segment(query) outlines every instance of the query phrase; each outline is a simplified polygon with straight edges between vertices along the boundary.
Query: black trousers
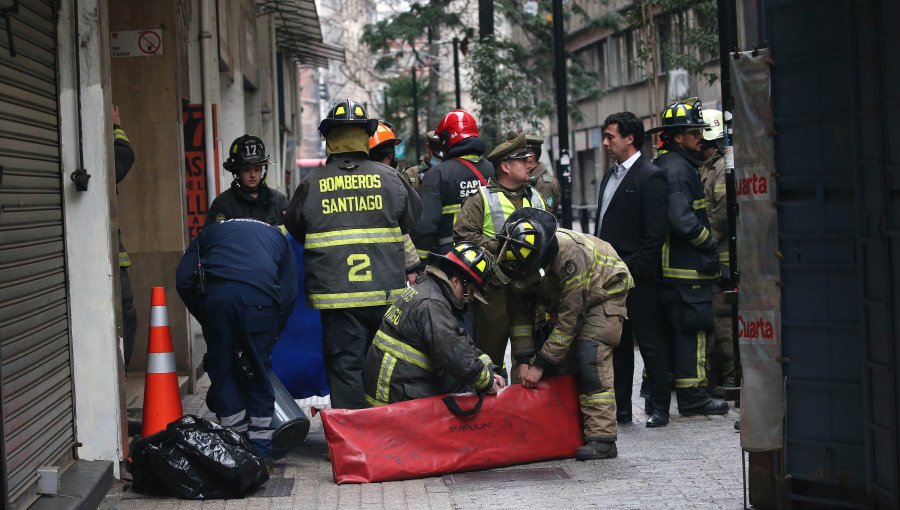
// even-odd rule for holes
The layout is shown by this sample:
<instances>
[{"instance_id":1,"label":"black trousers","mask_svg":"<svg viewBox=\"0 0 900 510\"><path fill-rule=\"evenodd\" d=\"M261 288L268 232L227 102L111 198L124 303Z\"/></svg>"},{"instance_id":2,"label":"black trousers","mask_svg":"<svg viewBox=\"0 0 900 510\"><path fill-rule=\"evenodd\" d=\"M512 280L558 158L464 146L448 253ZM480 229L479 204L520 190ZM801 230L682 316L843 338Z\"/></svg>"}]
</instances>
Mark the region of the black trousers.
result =
<instances>
[{"instance_id":1,"label":"black trousers","mask_svg":"<svg viewBox=\"0 0 900 510\"><path fill-rule=\"evenodd\" d=\"M679 411L684 412L704 406L711 400L705 390L707 385L706 365L709 347L714 337L714 325L711 299L712 293L710 286L670 285L660 285L658 289L659 305L663 315L672 351L672 368Z\"/></svg>"},{"instance_id":2,"label":"black trousers","mask_svg":"<svg viewBox=\"0 0 900 510\"><path fill-rule=\"evenodd\" d=\"M124 366L126 373L132 356L134 345L137 326L137 313L134 305L133 292L127 267L120 267L120 288L122 319L123 336Z\"/></svg>"},{"instance_id":3,"label":"black trousers","mask_svg":"<svg viewBox=\"0 0 900 510\"><path fill-rule=\"evenodd\" d=\"M331 407L338 409L361 409L370 407L366 401L362 377L362 369L368 349L379 327L387 309L387 305L356 308L336 309L321 309L321 316L323 331L323 351L330 388Z\"/></svg>"},{"instance_id":4,"label":"black trousers","mask_svg":"<svg viewBox=\"0 0 900 510\"><path fill-rule=\"evenodd\" d=\"M632 391L634 371L634 339L637 339L646 370L650 396L648 400L650 411L658 409L668 412L671 399L669 340L659 308L657 294L657 283L652 280L635 280L635 287L629 291L626 305L629 318L624 322L620 345L613 350L614 384L617 408L619 412L632 410Z\"/></svg>"}]
</instances>

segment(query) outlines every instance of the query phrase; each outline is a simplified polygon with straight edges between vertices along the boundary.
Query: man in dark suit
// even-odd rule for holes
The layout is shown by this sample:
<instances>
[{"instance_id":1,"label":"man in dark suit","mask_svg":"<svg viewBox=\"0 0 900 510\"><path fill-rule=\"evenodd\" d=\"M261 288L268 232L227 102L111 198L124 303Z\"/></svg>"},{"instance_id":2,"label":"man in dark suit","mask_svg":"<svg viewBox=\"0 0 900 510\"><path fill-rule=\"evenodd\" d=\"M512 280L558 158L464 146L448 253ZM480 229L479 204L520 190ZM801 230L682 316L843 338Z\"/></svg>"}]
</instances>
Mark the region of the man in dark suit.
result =
<instances>
[{"instance_id":1,"label":"man in dark suit","mask_svg":"<svg viewBox=\"0 0 900 510\"><path fill-rule=\"evenodd\" d=\"M603 125L603 146L614 164L605 174L600 187L595 235L610 243L628 267L634 279L635 286L629 294L627 301L628 318L624 324L620 345L614 351L613 361L615 377L614 382L617 407L617 419L620 423L632 421L631 401L634 366L634 337L638 342L647 373L647 381L649 388L648 413L670 401L670 355L657 304L656 283L660 265L660 252L668 232L668 182L663 172L640 152L644 139L643 122L631 112L620 112L608 116ZM662 411L668 416L668 406Z\"/></svg>"}]
</instances>

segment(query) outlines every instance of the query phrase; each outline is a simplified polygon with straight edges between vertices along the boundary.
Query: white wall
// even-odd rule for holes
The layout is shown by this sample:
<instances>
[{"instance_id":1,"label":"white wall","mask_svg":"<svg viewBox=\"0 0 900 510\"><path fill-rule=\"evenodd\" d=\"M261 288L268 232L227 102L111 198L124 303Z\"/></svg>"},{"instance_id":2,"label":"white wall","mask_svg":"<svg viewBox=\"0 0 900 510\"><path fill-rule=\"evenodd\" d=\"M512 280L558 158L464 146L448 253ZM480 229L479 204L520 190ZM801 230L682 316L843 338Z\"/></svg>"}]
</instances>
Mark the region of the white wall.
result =
<instances>
[{"instance_id":1,"label":"white wall","mask_svg":"<svg viewBox=\"0 0 900 510\"><path fill-rule=\"evenodd\" d=\"M112 147L109 88L109 57L107 17L104 0L79 0L77 13L73 12L73 0L62 2L59 21L60 131L63 176L67 176L79 166L78 145L83 148L84 166L92 176L87 191L80 193L69 179L63 179L63 191L76 423L76 439L80 444L78 455L80 459L114 461L114 475L119 476L119 461L123 458L125 430L123 373L116 324L118 317L118 244L111 200L115 200L115 177L111 175ZM79 141L78 105L76 97L81 94L81 137ZM76 82L75 58L80 59L80 82Z\"/></svg>"}]
</instances>

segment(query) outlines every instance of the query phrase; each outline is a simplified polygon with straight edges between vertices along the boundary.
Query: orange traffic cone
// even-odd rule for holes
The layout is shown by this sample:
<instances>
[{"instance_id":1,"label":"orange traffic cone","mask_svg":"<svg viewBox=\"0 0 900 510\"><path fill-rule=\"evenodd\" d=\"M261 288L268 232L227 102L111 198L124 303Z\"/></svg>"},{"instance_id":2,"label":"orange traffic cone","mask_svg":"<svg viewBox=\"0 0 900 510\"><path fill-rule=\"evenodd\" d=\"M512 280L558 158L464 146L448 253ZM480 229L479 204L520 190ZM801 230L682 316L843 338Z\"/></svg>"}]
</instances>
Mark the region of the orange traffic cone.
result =
<instances>
[{"instance_id":1,"label":"orange traffic cone","mask_svg":"<svg viewBox=\"0 0 900 510\"><path fill-rule=\"evenodd\" d=\"M151 294L151 309L148 346L148 358L145 382L142 435L146 437L164 429L171 422L181 418L183 413L168 318L164 288L154 287Z\"/></svg>"}]
</instances>

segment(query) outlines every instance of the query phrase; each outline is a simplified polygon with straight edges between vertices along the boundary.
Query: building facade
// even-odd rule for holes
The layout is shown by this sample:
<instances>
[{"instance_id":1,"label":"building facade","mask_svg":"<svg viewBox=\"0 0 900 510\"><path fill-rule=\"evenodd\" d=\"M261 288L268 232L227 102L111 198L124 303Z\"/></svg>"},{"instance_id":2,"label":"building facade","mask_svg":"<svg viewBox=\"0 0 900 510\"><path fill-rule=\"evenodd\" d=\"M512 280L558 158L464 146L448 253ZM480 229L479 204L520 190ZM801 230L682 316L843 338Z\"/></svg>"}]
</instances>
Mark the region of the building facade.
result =
<instances>
[{"instance_id":1,"label":"building facade","mask_svg":"<svg viewBox=\"0 0 900 510\"><path fill-rule=\"evenodd\" d=\"M151 287L165 286L178 371L188 387L198 374L204 345L174 290L174 270L186 245L202 226L209 203L232 179L220 169L230 140L247 132L261 136L275 162L269 167L268 184L287 193L285 171L291 171L300 137L297 65L321 65L344 54L339 48L323 45L314 0L160 0L17 2L0 10L7 23L0 23L0 225L0 388L3 394L0 409L0 507L25 508L40 499L38 467L48 466L65 476L90 464L101 480L120 475L120 463L128 454L126 409L128 380L143 380ZM122 366L118 246L119 232L131 258L130 272L138 316L138 330L131 367ZM137 159L127 178L115 186L111 106L118 105L123 126Z\"/></svg>"},{"instance_id":2,"label":"building facade","mask_svg":"<svg viewBox=\"0 0 900 510\"><path fill-rule=\"evenodd\" d=\"M673 12L653 11L656 41L653 50L657 81L650 80L649 63L641 57L645 30L639 25L630 24L627 16L630 11L640 8L639 3L628 0L615 0L608 3L586 0L577 2L590 18L612 20L607 25L598 27L579 16L571 16L566 23L567 49L589 69L599 76L599 87L603 92L600 99L572 98L583 118L570 122L570 144L572 156L572 199L574 220L593 218L603 174L612 164L602 147L601 127L606 117L614 112L630 111L643 120L646 128L658 125L657 116L666 105L680 98L698 96L705 107L721 109L721 84L717 81L711 84L701 75L691 75L682 69L672 69L672 63L666 61L666 47L678 52L695 54L704 67L704 73L718 73L718 54L702 55L684 42L684 31L710 20L701 20L693 9ZM552 125L554 155L558 144L553 121ZM652 151L647 142L644 152Z\"/></svg>"}]
</instances>

